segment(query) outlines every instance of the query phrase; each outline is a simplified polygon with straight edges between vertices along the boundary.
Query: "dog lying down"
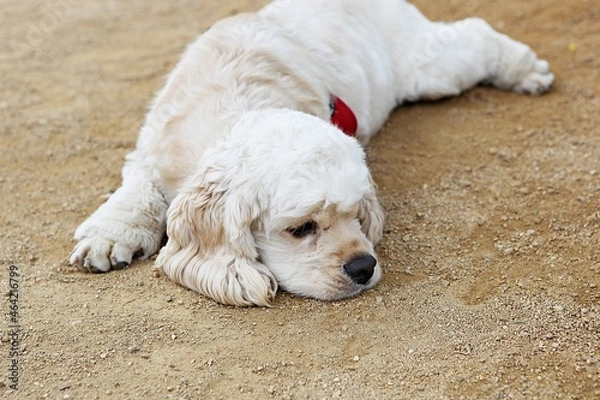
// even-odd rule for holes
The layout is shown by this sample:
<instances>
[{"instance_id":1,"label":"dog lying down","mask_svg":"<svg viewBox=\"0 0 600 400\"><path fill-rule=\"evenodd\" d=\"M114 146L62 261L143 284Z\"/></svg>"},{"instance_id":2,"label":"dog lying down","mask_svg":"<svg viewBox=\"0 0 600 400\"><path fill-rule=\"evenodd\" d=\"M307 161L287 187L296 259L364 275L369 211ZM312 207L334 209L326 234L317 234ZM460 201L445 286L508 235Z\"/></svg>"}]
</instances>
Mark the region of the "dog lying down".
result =
<instances>
[{"instance_id":1,"label":"dog lying down","mask_svg":"<svg viewBox=\"0 0 600 400\"><path fill-rule=\"evenodd\" d=\"M241 306L270 305L279 287L297 295L327 300L351 297L376 285L382 274L373 249L382 236L384 218L362 149L378 131L391 111L402 102L453 96L480 83L528 94L541 94L549 89L554 79L547 64L526 45L497 32L481 19L471 18L453 23L430 22L413 5L401 0L277 0L255 13L242 14L218 22L189 47L149 110L134 151L125 158L122 186L75 231L76 244L69 261L84 271L101 272L127 267L135 256L144 259L158 252L165 232L169 238L156 259L156 267L173 280L221 303Z\"/></svg>"}]
</instances>

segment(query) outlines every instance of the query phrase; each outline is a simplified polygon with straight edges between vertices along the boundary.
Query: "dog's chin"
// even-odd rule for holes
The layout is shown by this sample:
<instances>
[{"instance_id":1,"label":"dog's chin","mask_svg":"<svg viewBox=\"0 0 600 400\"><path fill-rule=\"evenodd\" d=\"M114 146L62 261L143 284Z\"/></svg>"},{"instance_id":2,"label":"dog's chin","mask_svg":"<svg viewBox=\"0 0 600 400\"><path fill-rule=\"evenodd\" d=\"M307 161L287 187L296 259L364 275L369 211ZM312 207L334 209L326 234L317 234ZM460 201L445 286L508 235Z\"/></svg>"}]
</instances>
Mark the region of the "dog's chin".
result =
<instances>
[{"instance_id":1,"label":"dog's chin","mask_svg":"<svg viewBox=\"0 0 600 400\"><path fill-rule=\"evenodd\" d=\"M381 269L376 267L372 277L364 284L359 284L353 281L346 275L342 273L335 277L328 276L317 282L310 284L298 284L298 282L279 282L280 289L297 296L326 301L332 301L341 300L354 297L374 287L379 281L381 277Z\"/></svg>"}]
</instances>

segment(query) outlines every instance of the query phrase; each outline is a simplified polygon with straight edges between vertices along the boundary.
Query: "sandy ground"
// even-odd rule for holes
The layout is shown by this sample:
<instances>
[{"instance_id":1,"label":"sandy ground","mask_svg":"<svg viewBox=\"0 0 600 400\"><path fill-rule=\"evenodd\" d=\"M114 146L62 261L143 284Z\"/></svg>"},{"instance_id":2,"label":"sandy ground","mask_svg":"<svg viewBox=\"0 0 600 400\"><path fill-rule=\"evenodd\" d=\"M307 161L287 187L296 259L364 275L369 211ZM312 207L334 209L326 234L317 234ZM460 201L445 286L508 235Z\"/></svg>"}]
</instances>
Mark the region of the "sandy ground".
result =
<instances>
[{"instance_id":1,"label":"sandy ground","mask_svg":"<svg viewBox=\"0 0 600 400\"><path fill-rule=\"evenodd\" d=\"M280 294L272 309L223 307L152 273L151 262L135 263L130 269L98 276L81 274L67 265L74 230L119 184L123 156L132 149L147 106L186 45L215 20L240 11L256 9L263 1L163 1L3 0L0 15L0 253L3 321L2 330L0 397L15 399L333 399L600 399L600 127L600 52L599 9L596 0L468 1L416 1L430 18L451 20L473 15L484 17L498 29L532 45L550 63L558 79L550 94L535 98L478 87L460 97L439 102L406 106L397 110L367 152L388 218L385 240L377 249L386 275L375 289L355 299L329 303ZM18 391L11 389L11 358L9 268L13 264L21 275L18 284Z\"/></svg>"}]
</instances>

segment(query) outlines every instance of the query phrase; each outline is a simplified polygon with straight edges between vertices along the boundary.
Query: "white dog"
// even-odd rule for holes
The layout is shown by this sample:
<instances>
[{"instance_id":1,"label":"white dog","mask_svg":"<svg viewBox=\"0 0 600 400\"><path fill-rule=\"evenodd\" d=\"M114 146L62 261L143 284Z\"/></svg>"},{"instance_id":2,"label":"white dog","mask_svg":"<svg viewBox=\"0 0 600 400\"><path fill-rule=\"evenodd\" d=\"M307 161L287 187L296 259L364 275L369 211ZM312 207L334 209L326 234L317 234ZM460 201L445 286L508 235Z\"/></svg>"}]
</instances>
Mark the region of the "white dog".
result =
<instances>
[{"instance_id":1,"label":"white dog","mask_svg":"<svg viewBox=\"0 0 600 400\"><path fill-rule=\"evenodd\" d=\"M299 295L329 300L353 296L375 285L382 274L374 253L374 245L381 239L384 220L362 149L378 131L392 109L403 102L456 95L481 82L517 92L537 94L547 91L554 80L546 61L539 60L529 47L497 32L481 19L471 18L451 24L428 21L415 7L401 0L277 0L256 13L238 15L217 23L188 48L149 111L134 152L128 155L123 170L123 184L75 233L76 244L69 261L85 271L103 272L128 266L134 257L147 258L158 251L166 229L168 239L155 264L172 279L221 303L237 305L270 305L278 287Z\"/></svg>"}]
</instances>

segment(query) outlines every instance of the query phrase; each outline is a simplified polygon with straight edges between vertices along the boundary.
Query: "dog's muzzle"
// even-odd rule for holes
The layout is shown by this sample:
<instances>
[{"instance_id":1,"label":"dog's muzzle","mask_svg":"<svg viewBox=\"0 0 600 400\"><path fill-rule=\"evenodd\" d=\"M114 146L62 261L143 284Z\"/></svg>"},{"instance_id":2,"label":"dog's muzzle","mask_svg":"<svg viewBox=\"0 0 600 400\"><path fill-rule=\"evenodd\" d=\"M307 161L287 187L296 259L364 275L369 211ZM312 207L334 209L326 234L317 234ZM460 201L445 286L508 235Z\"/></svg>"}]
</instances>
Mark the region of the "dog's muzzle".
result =
<instances>
[{"instance_id":1,"label":"dog's muzzle","mask_svg":"<svg viewBox=\"0 0 600 400\"><path fill-rule=\"evenodd\" d=\"M366 255L362 255L354 258L344 265L343 268L346 274L351 278L353 282L363 285L369 281L373 275L375 267L377 264L377 260L372 255L368 254Z\"/></svg>"}]
</instances>

